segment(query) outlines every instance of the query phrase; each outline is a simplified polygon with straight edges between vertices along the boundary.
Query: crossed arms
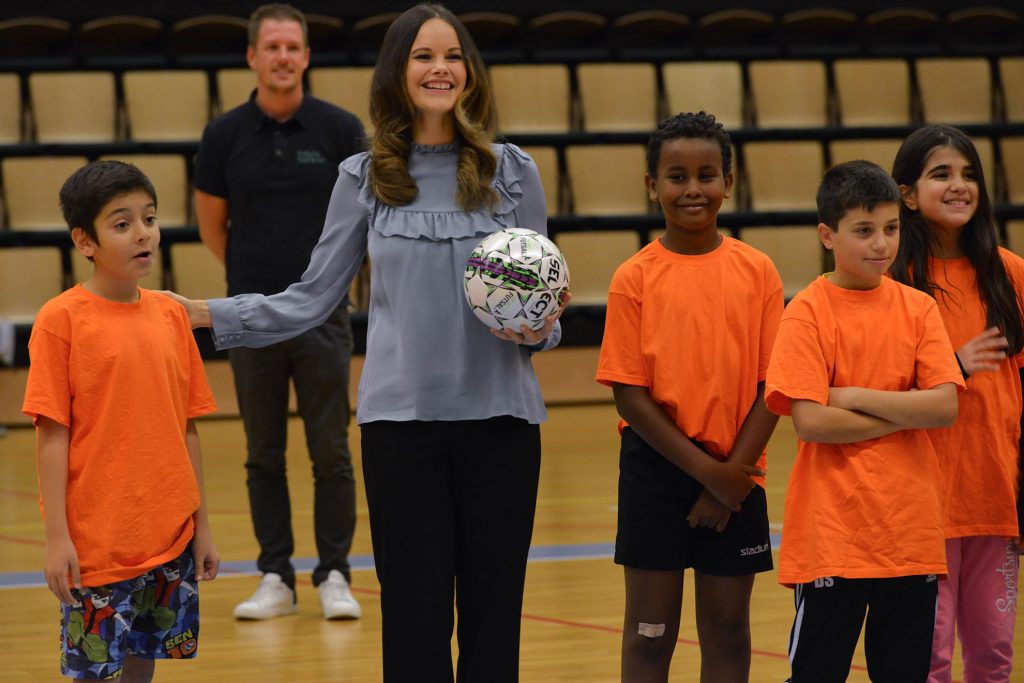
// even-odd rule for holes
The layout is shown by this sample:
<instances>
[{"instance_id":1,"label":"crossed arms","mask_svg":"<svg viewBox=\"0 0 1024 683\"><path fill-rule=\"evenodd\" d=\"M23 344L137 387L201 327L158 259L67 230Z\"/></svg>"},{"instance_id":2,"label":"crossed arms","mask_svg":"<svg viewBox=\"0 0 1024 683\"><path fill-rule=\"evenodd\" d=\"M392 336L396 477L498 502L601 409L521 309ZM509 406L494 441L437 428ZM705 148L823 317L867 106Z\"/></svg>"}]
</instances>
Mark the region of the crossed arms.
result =
<instances>
[{"instance_id":1,"label":"crossed arms","mask_svg":"<svg viewBox=\"0 0 1024 683\"><path fill-rule=\"evenodd\" d=\"M927 390L893 391L877 390L858 387L831 387L827 406L814 401L797 399L791 402L792 419L798 435L803 441L826 443L850 443L877 438L905 429L920 429L948 427L956 420L958 410L957 390L955 383L945 383Z\"/></svg>"}]
</instances>

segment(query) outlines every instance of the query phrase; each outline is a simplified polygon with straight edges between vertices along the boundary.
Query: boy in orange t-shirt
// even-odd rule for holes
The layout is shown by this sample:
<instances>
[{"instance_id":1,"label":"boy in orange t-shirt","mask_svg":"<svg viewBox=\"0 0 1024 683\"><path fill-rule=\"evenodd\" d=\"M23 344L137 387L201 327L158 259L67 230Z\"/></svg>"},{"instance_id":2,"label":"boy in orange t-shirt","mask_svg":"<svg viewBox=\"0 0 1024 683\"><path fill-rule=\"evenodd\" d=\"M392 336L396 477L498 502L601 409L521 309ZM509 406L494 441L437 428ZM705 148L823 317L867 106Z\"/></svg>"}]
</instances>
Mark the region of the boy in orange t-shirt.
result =
<instances>
[{"instance_id":1,"label":"boy in orange t-shirt","mask_svg":"<svg viewBox=\"0 0 1024 683\"><path fill-rule=\"evenodd\" d=\"M80 168L65 182L59 197L76 248L95 264L93 276L45 304L36 317L29 345L31 361L23 409L36 422L38 469L46 534L45 575L49 588L62 601L61 671L70 678L94 680L122 676L131 681L151 681L156 658L194 658L198 635L198 581L215 578L220 560L211 538L203 492L201 454L194 418L216 410L185 312L176 302L138 287L138 280L150 272L159 244L155 189L143 173L130 164L105 160Z\"/></svg>"},{"instance_id":2,"label":"boy in orange t-shirt","mask_svg":"<svg viewBox=\"0 0 1024 683\"><path fill-rule=\"evenodd\" d=\"M791 415L798 435L798 452L788 484L779 565L779 582L796 588L796 615L789 646L793 683L845 682L867 611L865 646L869 674L873 680L924 681L928 675L937 591L937 576L946 572L937 457L924 429L950 425L957 416L957 390L965 385L935 302L925 294L884 277L899 247L899 190L886 171L864 160L837 165L826 173L818 191L819 237L835 258L835 271L816 280L792 300L783 316L767 373L766 404L777 415Z\"/></svg>"},{"instance_id":3,"label":"boy in orange t-shirt","mask_svg":"<svg viewBox=\"0 0 1024 683\"><path fill-rule=\"evenodd\" d=\"M651 199L660 202L666 225L665 234L619 266L611 282L597 381L612 387L619 415L621 438L618 521L615 562L624 565L626 588L625 626L622 644L622 678L631 681L666 681L679 629L684 570L694 568L702 679L725 683L748 680L750 663L749 602L755 574L773 569L764 482L765 446L778 419L763 406L763 382L783 304L782 281L768 256L718 232L717 214L733 183L730 139L714 117L702 112L667 118L649 138L646 181Z\"/></svg>"}]
</instances>

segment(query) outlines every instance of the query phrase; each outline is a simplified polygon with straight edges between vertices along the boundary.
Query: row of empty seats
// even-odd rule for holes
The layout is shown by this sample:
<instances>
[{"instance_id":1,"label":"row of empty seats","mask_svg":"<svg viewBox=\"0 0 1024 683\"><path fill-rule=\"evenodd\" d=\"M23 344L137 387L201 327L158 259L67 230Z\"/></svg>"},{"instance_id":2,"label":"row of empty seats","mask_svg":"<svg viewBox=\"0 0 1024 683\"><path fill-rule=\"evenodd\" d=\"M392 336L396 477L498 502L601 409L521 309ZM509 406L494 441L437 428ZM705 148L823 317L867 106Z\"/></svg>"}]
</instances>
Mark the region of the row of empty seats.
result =
<instances>
[{"instance_id":1,"label":"row of empty seats","mask_svg":"<svg viewBox=\"0 0 1024 683\"><path fill-rule=\"evenodd\" d=\"M863 4L862 16L845 8L821 6L776 13L744 7L720 7L691 16L674 10L634 10L625 4L618 13L611 7L604 13L559 10L528 17L509 12L475 11L459 15L482 48L559 49L574 47L612 50L631 47L692 48L740 47L757 45L793 48L811 45L845 49L930 42L953 46L992 43L1019 44L1021 21L1019 12L1000 7L963 7L942 15L922 7L887 7L875 11ZM237 54L245 46L247 22L243 16L209 14L165 20L149 16L100 16L74 27L69 21L48 17L22 17L0 22L0 56L69 54L81 58L115 55L162 54L173 56L193 54ZM388 26L399 14L395 11L353 17L340 6L337 13L348 14L348 21L333 14L307 13L312 48L332 54L377 49ZM176 11L188 13L186 5Z\"/></svg>"},{"instance_id":2,"label":"row of empty seats","mask_svg":"<svg viewBox=\"0 0 1024 683\"><path fill-rule=\"evenodd\" d=\"M775 60L664 63L660 69L652 63L579 64L575 69L576 91L571 90L572 73L567 65L501 65L490 68L502 131L510 133L560 133L576 130L591 132L641 131L650 130L662 114L703 109L712 113L728 128L812 128L837 124L845 126L904 126L920 121L968 124L1001 121L1024 121L1024 57L1003 57L994 64L985 58L941 58L923 58L909 62L903 59Z\"/></svg>"},{"instance_id":3,"label":"row of empty seats","mask_svg":"<svg viewBox=\"0 0 1024 683\"><path fill-rule=\"evenodd\" d=\"M816 187L826 166L863 157L889 169L902 140L895 138L883 139L840 139L824 145L814 140L745 142L735 147L735 188L722 211L790 211L813 210ZM537 163L545 190L549 215L606 216L628 216L645 214L658 210L649 203L643 180L646 169L646 147L636 144L570 145L562 149L544 146L524 147ZM4 225L11 230L58 230L63 223L56 198L63 180L88 160L83 156L12 156L0 159ZM158 192L161 223L169 228L193 225L188 162L181 153L102 156L135 162L154 182ZM1024 206L1024 136L1007 136L994 143L991 139L975 137L989 189L996 202Z\"/></svg>"},{"instance_id":4,"label":"row of empty seats","mask_svg":"<svg viewBox=\"0 0 1024 683\"><path fill-rule=\"evenodd\" d=\"M976 124L1024 121L1024 57L1014 56L991 61L985 58L871 59L815 60L771 60L704 62L624 63L546 64L497 65L490 68L501 129L505 134L649 131L664 114L703 109L715 114L729 129L843 126L906 126L918 121ZM210 117L246 101L256 81L249 69L220 69L210 84L205 70L131 70L118 75L109 71L38 72L27 75L27 102L22 103L20 75L13 73L0 74L0 145L30 140L49 143L101 143L124 139L142 142L197 140ZM324 67L309 70L310 92L353 112L369 127L368 104L372 67Z\"/></svg>"},{"instance_id":5,"label":"row of empty seats","mask_svg":"<svg viewBox=\"0 0 1024 683\"><path fill-rule=\"evenodd\" d=\"M74 249L70 248L70 271L65 272L65 258L60 247L51 246L0 247L0 319L10 319L19 323L31 321L41 306L73 283L83 281L91 275L92 267L88 260ZM172 243L167 250L174 268L165 268L161 258L156 260L151 273L140 281L141 286L152 289L171 287L187 296L202 298L226 295L224 266L200 243Z\"/></svg>"},{"instance_id":6,"label":"row of empty seats","mask_svg":"<svg viewBox=\"0 0 1024 683\"><path fill-rule=\"evenodd\" d=\"M65 272L62 248L51 246L0 248L0 317L21 322L30 322L41 305L72 283L86 279L92 271L84 257L71 248L71 271ZM642 235L636 231L618 230L601 230L557 233L554 239L567 259L571 275L574 305L602 305L606 303L608 286L616 267L643 246ZM783 279L786 297L790 298L826 269L825 255L813 225L790 226L750 226L739 231L739 238L772 257ZM140 284L155 289L169 287L188 297L207 298L225 295L224 268L201 243L177 242L166 248L164 255L171 263L158 262L150 275ZM1024 256L1024 220L1008 221L1005 227L1009 247ZM353 292L353 300L365 302L365 293ZM648 241L658 238L661 231L652 231L645 236ZM355 286L365 288L366 282L359 279Z\"/></svg>"}]
</instances>

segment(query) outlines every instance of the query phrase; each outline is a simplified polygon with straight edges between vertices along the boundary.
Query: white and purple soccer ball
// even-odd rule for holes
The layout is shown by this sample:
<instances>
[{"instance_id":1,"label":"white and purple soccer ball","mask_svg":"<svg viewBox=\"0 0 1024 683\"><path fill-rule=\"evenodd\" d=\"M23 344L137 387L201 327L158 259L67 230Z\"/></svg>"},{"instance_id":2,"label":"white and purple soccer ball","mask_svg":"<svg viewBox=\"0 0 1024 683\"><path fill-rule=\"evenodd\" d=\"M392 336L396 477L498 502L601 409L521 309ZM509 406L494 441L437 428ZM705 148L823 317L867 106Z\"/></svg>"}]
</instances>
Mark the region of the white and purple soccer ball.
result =
<instances>
[{"instance_id":1,"label":"white and purple soccer ball","mask_svg":"<svg viewBox=\"0 0 1024 683\"><path fill-rule=\"evenodd\" d=\"M504 228L482 239L472 251L466 263L464 285L466 299L475 316L494 330L509 329L519 332L523 324L536 331L542 328L547 317L556 313L564 304L569 288L569 273L565 260L556 246L550 239L532 230L521 228Z\"/></svg>"}]
</instances>

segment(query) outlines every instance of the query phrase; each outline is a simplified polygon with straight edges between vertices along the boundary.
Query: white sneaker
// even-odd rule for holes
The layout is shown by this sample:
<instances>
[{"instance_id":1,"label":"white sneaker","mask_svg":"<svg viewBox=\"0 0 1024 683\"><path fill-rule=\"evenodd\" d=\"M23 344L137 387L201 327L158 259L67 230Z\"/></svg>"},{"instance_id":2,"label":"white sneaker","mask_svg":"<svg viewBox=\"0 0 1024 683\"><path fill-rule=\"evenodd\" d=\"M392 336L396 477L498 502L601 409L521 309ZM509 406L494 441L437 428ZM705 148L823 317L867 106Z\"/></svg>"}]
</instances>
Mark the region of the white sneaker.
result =
<instances>
[{"instance_id":1,"label":"white sneaker","mask_svg":"<svg viewBox=\"0 0 1024 683\"><path fill-rule=\"evenodd\" d=\"M324 618L329 620L346 619L357 619L361 617L361 607L352 594L346 580L341 572L337 570L331 570L325 580L318 586L318 590Z\"/></svg>"},{"instance_id":2,"label":"white sneaker","mask_svg":"<svg viewBox=\"0 0 1024 683\"><path fill-rule=\"evenodd\" d=\"M295 592L284 583L281 576L276 573L268 572L263 577L254 594L250 597L236 606L234 612L234 618L242 620L263 620L296 613L297 609Z\"/></svg>"}]
</instances>

